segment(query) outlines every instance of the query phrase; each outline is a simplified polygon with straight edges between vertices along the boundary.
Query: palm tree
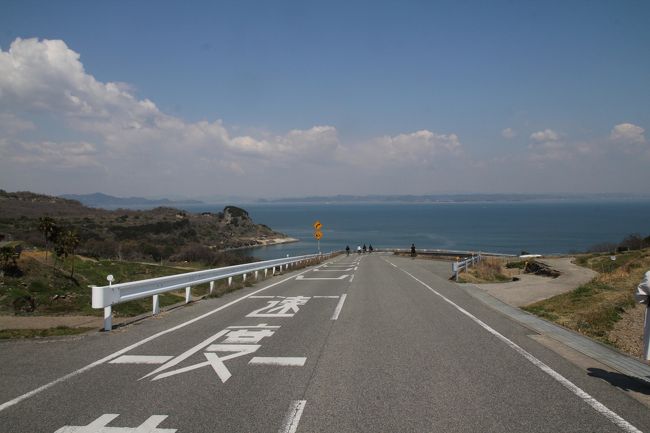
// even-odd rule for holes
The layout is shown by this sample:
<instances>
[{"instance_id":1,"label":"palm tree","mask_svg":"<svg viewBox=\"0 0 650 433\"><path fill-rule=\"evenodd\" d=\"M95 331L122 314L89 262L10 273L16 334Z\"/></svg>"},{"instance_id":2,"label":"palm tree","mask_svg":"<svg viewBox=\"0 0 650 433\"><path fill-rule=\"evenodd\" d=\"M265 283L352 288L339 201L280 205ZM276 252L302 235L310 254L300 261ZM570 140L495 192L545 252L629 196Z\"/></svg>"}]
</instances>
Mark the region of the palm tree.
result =
<instances>
[{"instance_id":1,"label":"palm tree","mask_svg":"<svg viewBox=\"0 0 650 433\"><path fill-rule=\"evenodd\" d=\"M67 230L61 234L58 238L56 249L57 254L64 257L64 261L69 257L67 256L72 256L71 277L75 276L74 275L74 253L80 242L76 232L72 230Z\"/></svg>"},{"instance_id":2,"label":"palm tree","mask_svg":"<svg viewBox=\"0 0 650 433\"><path fill-rule=\"evenodd\" d=\"M53 233L55 229L55 222L53 218L47 216L39 218L39 225L38 227L39 231L43 233L45 242L45 262L47 263L48 244L48 240L50 240Z\"/></svg>"}]
</instances>

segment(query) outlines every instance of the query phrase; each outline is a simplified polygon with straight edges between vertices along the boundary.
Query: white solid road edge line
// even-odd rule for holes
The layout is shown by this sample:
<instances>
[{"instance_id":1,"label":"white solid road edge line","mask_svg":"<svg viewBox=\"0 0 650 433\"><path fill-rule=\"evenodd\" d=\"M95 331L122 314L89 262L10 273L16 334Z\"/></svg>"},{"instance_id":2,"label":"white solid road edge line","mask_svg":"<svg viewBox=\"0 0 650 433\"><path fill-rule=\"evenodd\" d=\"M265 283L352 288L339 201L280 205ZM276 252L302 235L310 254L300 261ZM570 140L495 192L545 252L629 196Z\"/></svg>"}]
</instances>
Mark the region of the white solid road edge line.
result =
<instances>
[{"instance_id":1,"label":"white solid road edge line","mask_svg":"<svg viewBox=\"0 0 650 433\"><path fill-rule=\"evenodd\" d=\"M304 366L306 361L306 357L253 357L248 364L251 365L262 365L285 366Z\"/></svg>"},{"instance_id":2,"label":"white solid road edge line","mask_svg":"<svg viewBox=\"0 0 650 433\"><path fill-rule=\"evenodd\" d=\"M195 318L168 329L155 334L118 351L88 365L59 378L0 405L0 412L57 384L65 381L89 370L97 366L108 362L128 352L133 349L164 335L175 331L209 316L217 312L235 304L256 294L283 283L292 280L296 276L292 276L272 284L243 296ZM298 274L298 276L310 271L310 268Z\"/></svg>"},{"instance_id":3,"label":"white solid road edge line","mask_svg":"<svg viewBox=\"0 0 650 433\"><path fill-rule=\"evenodd\" d=\"M299 422L306 404L306 400L296 400L291 402L289 409L285 418L282 426L278 431L278 433L295 433L297 430Z\"/></svg>"},{"instance_id":4,"label":"white solid road edge line","mask_svg":"<svg viewBox=\"0 0 650 433\"><path fill-rule=\"evenodd\" d=\"M533 364L557 381L566 388L584 401L599 413L623 430L629 433L644 433L638 429L614 412L595 399L576 385L557 372L509 339L440 293L407 271L398 267L398 269L405 273L448 303L506 344Z\"/></svg>"},{"instance_id":5,"label":"white solid road edge line","mask_svg":"<svg viewBox=\"0 0 650 433\"><path fill-rule=\"evenodd\" d=\"M331 320L337 320L347 296L347 294L342 294L333 314L331 318Z\"/></svg>"}]
</instances>

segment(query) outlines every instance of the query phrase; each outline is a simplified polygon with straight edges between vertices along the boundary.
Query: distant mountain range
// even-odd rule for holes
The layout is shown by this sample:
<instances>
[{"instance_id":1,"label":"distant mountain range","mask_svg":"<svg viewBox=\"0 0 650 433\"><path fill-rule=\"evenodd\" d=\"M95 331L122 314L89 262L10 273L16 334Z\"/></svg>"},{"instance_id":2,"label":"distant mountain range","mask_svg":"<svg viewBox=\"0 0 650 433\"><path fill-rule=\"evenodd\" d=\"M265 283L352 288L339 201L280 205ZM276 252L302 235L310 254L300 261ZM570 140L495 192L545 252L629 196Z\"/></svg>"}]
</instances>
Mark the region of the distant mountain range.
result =
<instances>
[{"instance_id":1,"label":"distant mountain range","mask_svg":"<svg viewBox=\"0 0 650 433\"><path fill-rule=\"evenodd\" d=\"M601 200L649 198L644 196L626 194L484 194L477 193L473 194L443 194L421 195L345 195L323 196L312 196L295 198L261 199L257 203L275 203L279 204L286 203L449 203L484 202L514 202L556 200Z\"/></svg>"},{"instance_id":2,"label":"distant mountain range","mask_svg":"<svg viewBox=\"0 0 650 433\"><path fill-rule=\"evenodd\" d=\"M204 203L197 200L190 200L148 199L141 197L117 197L101 193L95 193L91 194L66 194L60 197L78 201L83 204L90 207L109 209L115 209L121 207L135 209L133 208L144 209L163 206L168 207L177 207L180 205L199 205Z\"/></svg>"},{"instance_id":3,"label":"distant mountain range","mask_svg":"<svg viewBox=\"0 0 650 433\"><path fill-rule=\"evenodd\" d=\"M466 194L392 195L348 195L316 196L258 199L247 197L230 196L206 197L201 200L191 199L149 199L141 197L117 197L101 193L92 194L66 194L59 197L79 201L85 206L113 210L118 208L133 209L151 209L157 207L180 207L222 203L261 204L294 204L298 203L313 204L339 203L343 204L400 203L460 203L483 202L521 202L553 200L557 201L564 200L570 201L583 200L609 200L650 199L649 195L619 194L493 194L480 193Z\"/></svg>"}]
</instances>

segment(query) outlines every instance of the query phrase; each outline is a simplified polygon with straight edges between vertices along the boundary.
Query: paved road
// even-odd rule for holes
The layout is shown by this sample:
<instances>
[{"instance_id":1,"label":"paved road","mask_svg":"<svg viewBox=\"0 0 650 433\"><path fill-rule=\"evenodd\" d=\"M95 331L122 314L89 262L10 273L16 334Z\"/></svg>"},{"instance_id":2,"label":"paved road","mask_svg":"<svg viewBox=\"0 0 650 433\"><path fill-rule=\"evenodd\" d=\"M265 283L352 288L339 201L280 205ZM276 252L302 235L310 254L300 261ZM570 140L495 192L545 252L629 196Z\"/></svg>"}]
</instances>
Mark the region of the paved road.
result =
<instances>
[{"instance_id":1,"label":"paved road","mask_svg":"<svg viewBox=\"0 0 650 433\"><path fill-rule=\"evenodd\" d=\"M592 377L529 337L530 332L476 300L444 277L448 269L435 262L375 254L338 258L318 268L290 273L218 299L206 300L112 332L44 342L9 342L0 344L0 432L230 432L619 432L650 431L650 410L608 383Z\"/></svg>"}]
</instances>

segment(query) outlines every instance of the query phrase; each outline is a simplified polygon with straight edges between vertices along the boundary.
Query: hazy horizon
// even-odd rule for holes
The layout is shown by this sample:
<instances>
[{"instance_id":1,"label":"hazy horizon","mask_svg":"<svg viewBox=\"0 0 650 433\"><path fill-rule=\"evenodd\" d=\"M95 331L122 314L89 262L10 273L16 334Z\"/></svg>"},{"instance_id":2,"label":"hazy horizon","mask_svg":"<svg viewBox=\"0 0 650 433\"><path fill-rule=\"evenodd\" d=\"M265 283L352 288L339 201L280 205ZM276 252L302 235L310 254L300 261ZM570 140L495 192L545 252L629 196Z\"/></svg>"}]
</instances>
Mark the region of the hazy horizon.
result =
<instances>
[{"instance_id":1,"label":"hazy horizon","mask_svg":"<svg viewBox=\"0 0 650 433\"><path fill-rule=\"evenodd\" d=\"M143 1L128 6L106 2L60 3L7 0L0 23L0 188L10 191L24 190L53 195L103 193L120 197L221 197L280 198L344 195L535 194L650 193L650 143L645 133L650 124L650 56L641 55L650 47L649 4L645 2L478 2L329 3L308 5L302 2L217 4L201 1L185 5Z\"/></svg>"}]
</instances>

